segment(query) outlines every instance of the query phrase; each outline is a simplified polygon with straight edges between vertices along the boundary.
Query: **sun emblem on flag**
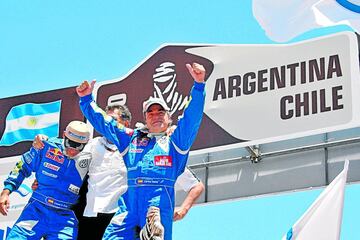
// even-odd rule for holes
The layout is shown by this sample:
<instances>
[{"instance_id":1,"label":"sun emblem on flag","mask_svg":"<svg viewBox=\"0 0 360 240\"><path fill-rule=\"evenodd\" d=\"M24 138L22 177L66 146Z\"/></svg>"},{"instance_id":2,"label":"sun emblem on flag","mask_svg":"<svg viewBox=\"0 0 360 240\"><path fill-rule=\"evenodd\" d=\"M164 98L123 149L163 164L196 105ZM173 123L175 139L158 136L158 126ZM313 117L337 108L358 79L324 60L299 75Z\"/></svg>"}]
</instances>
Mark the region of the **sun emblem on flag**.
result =
<instances>
[{"instance_id":1,"label":"sun emblem on flag","mask_svg":"<svg viewBox=\"0 0 360 240\"><path fill-rule=\"evenodd\" d=\"M28 119L27 124L29 127L35 127L38 121L37 118L33 117L32 117Z\"/></svg>"}]
</instances>

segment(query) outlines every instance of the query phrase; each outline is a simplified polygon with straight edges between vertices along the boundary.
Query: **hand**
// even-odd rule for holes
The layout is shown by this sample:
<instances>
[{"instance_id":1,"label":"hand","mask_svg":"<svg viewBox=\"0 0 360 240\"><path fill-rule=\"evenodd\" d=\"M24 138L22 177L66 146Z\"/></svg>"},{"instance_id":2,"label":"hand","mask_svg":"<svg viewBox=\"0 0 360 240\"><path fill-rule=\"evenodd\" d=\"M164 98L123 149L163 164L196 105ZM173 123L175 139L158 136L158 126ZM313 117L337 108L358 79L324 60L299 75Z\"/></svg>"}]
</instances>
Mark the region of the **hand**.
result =
<instances>
[{"instance_id":1,"label":"hand","mask_svg":"<svg viewBox=\"0 0 360 240\"><path fill-rule=\"evenodd\" d=\"M173 220L176 221L183 219L186 215L188 211L187 210L187 209L181 207L177 207L174 212Z\"/></svg>"},{"instance_id":2,"label":"hand","mask_svg":"<svg viewBox=\"0 0 360 240\"><path fill-rule=\"evenodd\" d=\"M199 83L203 83L205 80L205 67L204 69L203 65L196 63L191 64L193 65L187 64L186 65L186 66L189 72L195 81Z\"/></svg>"},{"instance_id":3,"label":"hand","mask_svg":"<svg viewBox=\"0 0 360 240\"><path fill-rule=\"evenodd\" d=\"M38 187L39 184L38 183L37 179L35 179L31 186L32 191L35 191Z\"/></svg>"},{"instance_id":4,"label":"hand","mask_svg":"<svg viewBox=\"0 0 360 240\"><path fill-rule=\"evenodd\" d=\"M42 134L37 134L39 135L36 135L34 140L32 144L32 145L34 148L40 150L38 149L43 149L44 147L44 143L42 142L48 140L48 137L47 136Z\"/></svg>"},{"instance_id":5,"label":"hand","mask_svg":"<svg viewBox=\"0 0 360 240\"><path fill-rule=\"evenodd\" d=\"M81 97L89 95L92 93L94 86L96 82L95 80L92 80L90 83L86 80L84 81L77 87L76 86L76 91L79 97Z\"/></svg>"},{"instance_id":6,"label":"hand","mask_svg":"<svg viewBox=\"0 0 360 240\"><path fill-rule=\"evenodd\" d=\"M0 197L0 213L5 216L7 216L9 207L10 207L10 202L9 198L10 192L8 189L4 189L1 194Z\"/></svg>"}]
</instances>

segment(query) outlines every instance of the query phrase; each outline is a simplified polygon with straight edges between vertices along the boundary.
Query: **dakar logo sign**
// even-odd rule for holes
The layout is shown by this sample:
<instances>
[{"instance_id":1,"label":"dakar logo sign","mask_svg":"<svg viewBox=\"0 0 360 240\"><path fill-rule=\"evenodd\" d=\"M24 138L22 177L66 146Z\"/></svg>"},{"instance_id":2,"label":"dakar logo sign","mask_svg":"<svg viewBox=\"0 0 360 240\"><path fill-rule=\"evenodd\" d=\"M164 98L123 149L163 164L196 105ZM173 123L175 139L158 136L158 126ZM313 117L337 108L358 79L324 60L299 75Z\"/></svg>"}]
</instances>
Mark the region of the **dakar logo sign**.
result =
<instances>
[{"instance_id":1,"label":"dakar logo sign","mask_svg":"<svg viewBox=\"0 0 360 240\"><path fill-rule=\"evenodd\" d=\"M164 100L167 104L170 110L171 115L177 111L182 110L186 104L188 100L188 96L185 96L178 91L177 90L177 75L175 69L175 64L171 62L162 62L155 70L155 74L153 75L154 97L160 98Z\"/></svg>"}]
</instances>

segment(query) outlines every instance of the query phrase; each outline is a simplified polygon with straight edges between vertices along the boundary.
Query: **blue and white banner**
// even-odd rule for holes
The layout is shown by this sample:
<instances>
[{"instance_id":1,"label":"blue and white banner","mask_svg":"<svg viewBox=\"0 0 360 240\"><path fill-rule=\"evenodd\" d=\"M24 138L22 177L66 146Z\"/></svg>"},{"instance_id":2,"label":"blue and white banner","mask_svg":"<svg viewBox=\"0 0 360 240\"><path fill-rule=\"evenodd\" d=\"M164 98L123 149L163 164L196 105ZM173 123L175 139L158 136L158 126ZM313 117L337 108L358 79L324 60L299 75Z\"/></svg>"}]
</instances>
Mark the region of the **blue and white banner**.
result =
<instances>
[{"instance_id":1,"label":"blue and white banner","mask_svg":"<svg viewBox=\"0 0 360 240\"><path fill-rule=\"evenodd\" d=\"M342 220L345 188L346 184L349 161L345 161L344 168L342 172L329 184L303 215L294 225L282 239L283 240L305 240L309 239L326 240L339 240Z\"/></svg>"},{"instance_id":2,"label":"blue and white banner","mask_svg":"<svg viewBox=\"0 0 360 240\"><path fill-rule=\"evenodd\" d=\"M38 134L45 134L51 137L57 137L59 133L59 125L61 105L61 100L52 102L36 104L37 103L27 103L15 106L9 112L6 118L6 126L3 134L0 141L0 146L10 146L16 143L24 141L31 140Z\"/></svg>"},{"instance_id":3,"label":"blue and white banner","mask_svg":"<svg viewBox=\"0 0 360 240\"><path fill-rule=\"evenodd\" d=\"M356 32L360 32L360 0L277 0L253 0L253 14L261 26L265 31L267 36L274 41L281 42L285 42L307 31L317 28L342 24L352 27Z\"/></svg>"}]
</instances>

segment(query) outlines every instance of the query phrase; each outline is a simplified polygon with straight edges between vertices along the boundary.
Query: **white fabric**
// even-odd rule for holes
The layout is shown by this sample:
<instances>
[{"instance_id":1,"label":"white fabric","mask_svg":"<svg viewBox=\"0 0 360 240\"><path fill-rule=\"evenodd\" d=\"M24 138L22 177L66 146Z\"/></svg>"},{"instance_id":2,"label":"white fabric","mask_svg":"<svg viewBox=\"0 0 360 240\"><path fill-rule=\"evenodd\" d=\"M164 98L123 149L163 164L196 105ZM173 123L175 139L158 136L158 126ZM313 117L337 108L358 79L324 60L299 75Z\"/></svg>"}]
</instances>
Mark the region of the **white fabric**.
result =
<instances>
[{"instance_id":1,"label":"white fabric","mask_svg":"<svg viewBox=\"0 0 360 240\"><path fill-rule=\"evenodd\" d=\"M98 213L113 213L117 211L118 207L118 199L127 189L127 171L123 159L115 145L108 143L104 137L98 137L91 140L86 146L84 150L92 153L92 161L89 168L88 191L86 196L87 202L83 215L89 217L96 217ZM107 150L106 148L113 150L111 151Z\"/></svg>"},{"instance_id":2,"label":"white fabric","mask_svg":"<svg viewBox=\"0 0 360 240\"><path fill-rule=\"evenodd\" d=\"M310 239L325 240L336 240L340 239L340 233L342 220L345 186L346 185L348 166L349 162L346 160L343 171L325 188L325 189L299 220L294 225L290 231L292 234L285 235L282 239L285 240L306 240Z\"/></svg>"},{"instance_id":3,"label":"white fabric","mask_svg":"<svg viewBox=\"0 0 360 240\"><path fill-rule=\"evenodd\" d=\"M349 10L342 6L334 0L253 0L253 15L265 31L267 36L274 41L281 42L285 42L307 31L317 28L342 24L348 25L358 32L360 32L360 14ZM358 6L360 2L359 0L353 0Z\"/></svg>"},{"instance_id":4,"label":"white fabric","mask_svg":"<svg viewBox=\"0 0 360 240\"><path fill-rule=\"evenodd\" d=\"M200 180L187 168L185 168L185 171L178 177L176 182L175 184L175 188L176 190L181 189L185 191L185 192L189 192L194 186L200 182Z\"/></svg>"}]
</instances>

